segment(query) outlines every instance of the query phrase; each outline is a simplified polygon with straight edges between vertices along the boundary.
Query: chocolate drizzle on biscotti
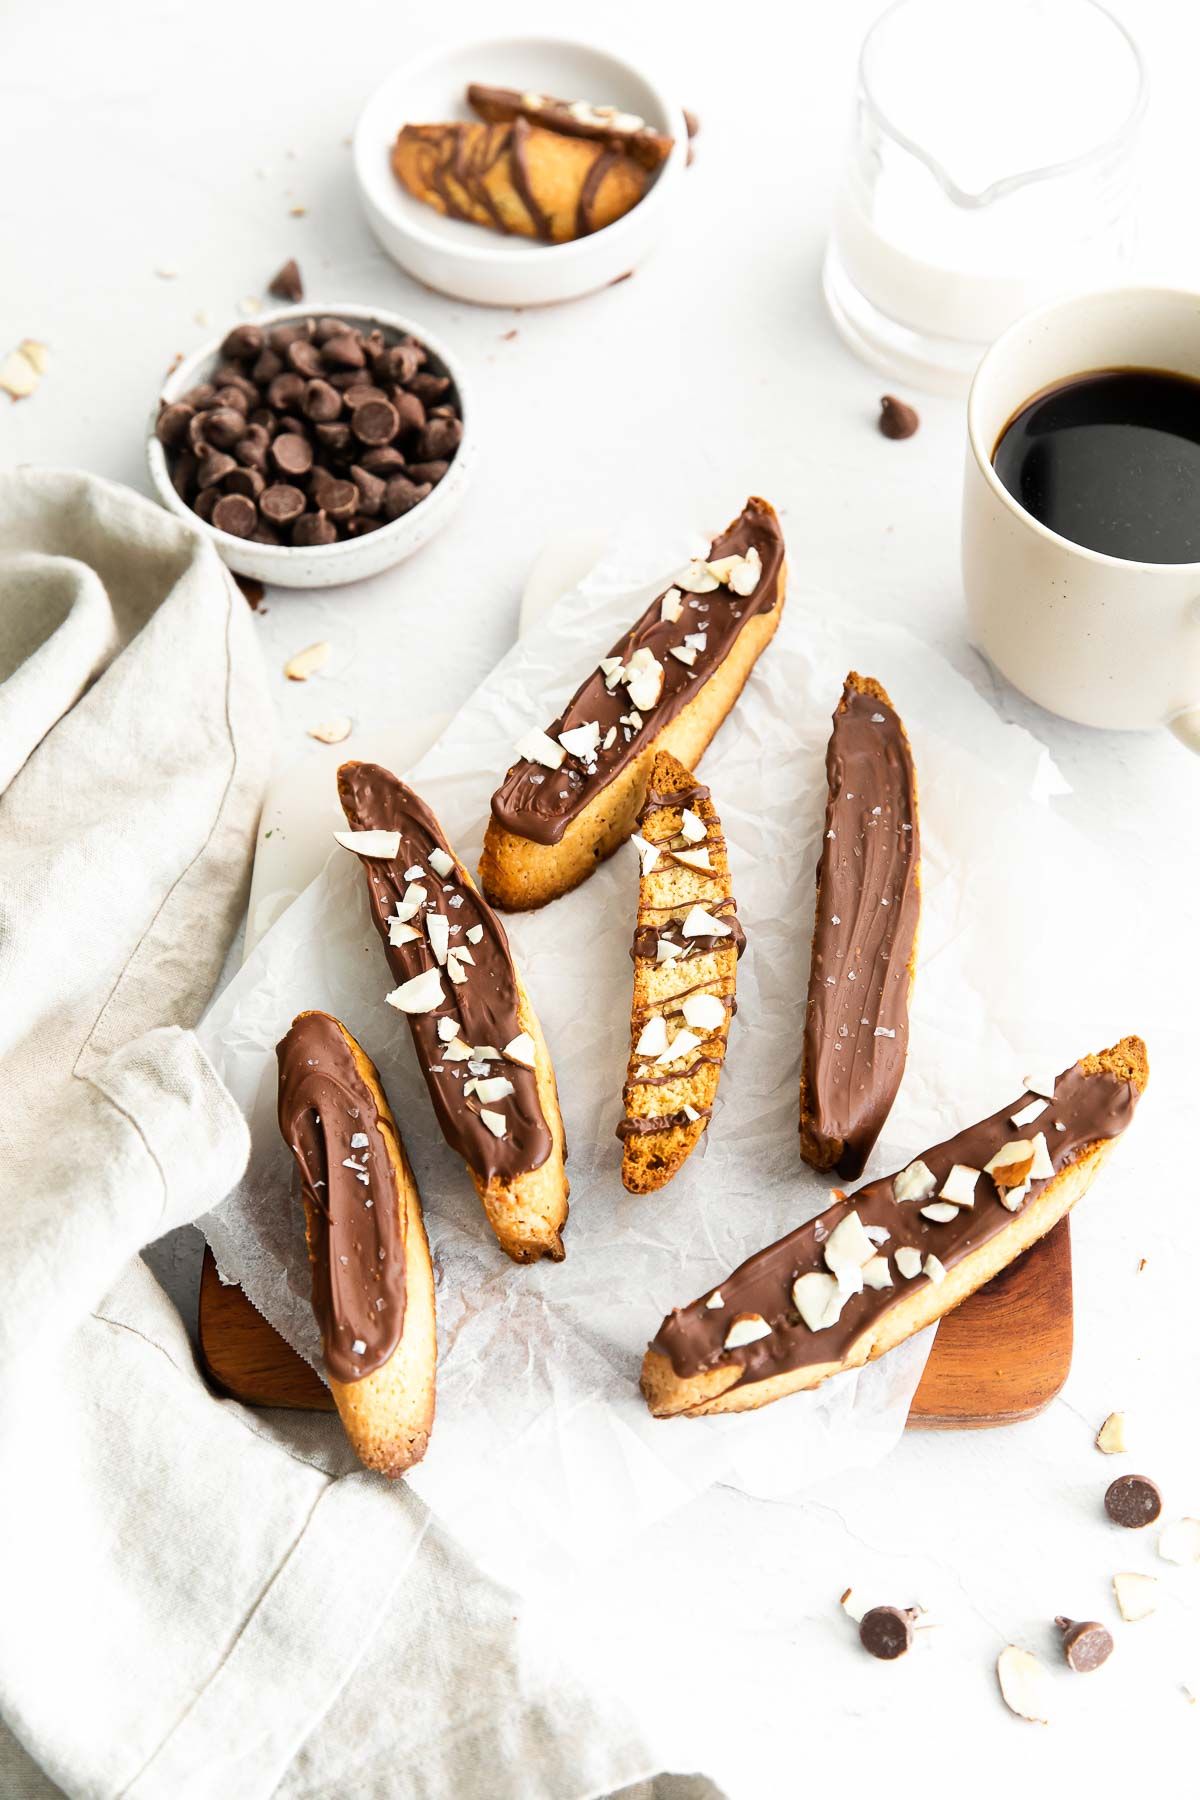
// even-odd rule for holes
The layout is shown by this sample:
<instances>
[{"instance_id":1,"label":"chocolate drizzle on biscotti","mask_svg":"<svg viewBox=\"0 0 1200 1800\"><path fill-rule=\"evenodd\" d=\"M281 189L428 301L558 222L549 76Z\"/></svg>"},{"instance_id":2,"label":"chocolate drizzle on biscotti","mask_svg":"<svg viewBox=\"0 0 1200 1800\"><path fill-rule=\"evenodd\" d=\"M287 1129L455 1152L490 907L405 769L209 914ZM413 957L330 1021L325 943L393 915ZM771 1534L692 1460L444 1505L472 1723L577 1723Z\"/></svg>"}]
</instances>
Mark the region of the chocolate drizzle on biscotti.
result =
<instances>
[{"instance_id":1,"label":"chocolate drizzle on biscotti","mask_svg":"<svg viewBox=\"0 0 1200 1800\"><path fill-rule=\"evenodd\" d=\"M556 771L527 758L512 765L491 802L496 823L511 833L543 845L557 844L577 815L691 701L720 666L751 619L776 607L785 549L776 514L763 502L752 499L732 526L710 546L707 562L757 553L762 569L754 591L744 597L725 584L702 592L682 592L679 618L663 617L664 590L603 660L628 666L635 653L645 651L663 668L662 688L657 701L642 712L631 701L629 687L618 680L612 687L599 665L586 679L548 731L550 739L581 726L599 725L599 743L593 757L570 754ZM687 637L703 639L690 664L672 653L679 648L688 653Z\"/></svg>"},{"instance_id":2,"label":"chocolate drizzle on biscotti","mask_svg":"<svg viewBox=\"0 0 1200 1800\"><path fill-rule=\"evenodd\" d=\"M395 1171L383 1121L342 1029L331 1016L315 1012L300 1015L277 1047L279 1125L299 1172L308 1226L313 1308L322 1340L326 1370L332 1379L349 1384L379 1369L391 1356L403 1333L406 1297L404 1250Z\"/></svg>"},{"instance_id":3,"label":"chocolate drizzle on biscotti","mask_svg":"<svg viewBox=\"0 0 1200 1800\"><path fill-rule=\"evenodd\" d=\"M650 171L656 171L665 161L675 141L668 135L655 131L636 115L626 114L615 108L568 101L551 96L473 83L467 89L467 102L479 117L489 123L508 123L520 117L536 125L569 136L598 141L623 154L631 155Z\"/></svg>"},{"instance_id":4,"label":"chocolate drizzle on biscotti","mask_svg":"<svg viewBox=\"0 0 1200 1800\"><path fill-rule=\"evenodd\" d=\"M963 1205L949 1221L938 1223L923 1216L922 1205L942 1188L956 1163L981 1172L1003 1146L1034 1132L1043 1134L1055 1177L1101 1141L1120 1136L1132 1118L1140 1092L1139 1084L1097 1064L1106 1060L1090 1058L1061 1074L1048 1103L1032 1092L921 1155L934 1185L911 1200L896 1199L896 1175L875 1180L743 1263L710 1294L666 1317L650 1349L668 1357L677 1377L684 1379L716 1367L741 1367L740 1386L811 1365L842 1362L853 1344L913 1287L933 1278L925 1271L906 1279L897 1265L896 1251L912 1251L923 1271L930 1256L946 1272L1013 1224L1014 1216L991 1175L979 1172L972 1205ZM804 1323L794 1305L793 1288L798 1277L826 1270L824 1248L835 1228L855 1213L889 1264L893 1284L848 1295L834 1324L814 1330ZM733 1348L725 1348L731 1324L741 1314L756 1315L767 1327L765 1335ZM1021 1205L1029 1205L1053 1177L1031 1180ZM1012 1115L1025 1113L1025 1123L1015 1126Z\"/></svg>"},{"instance_id":5,"label":"chocolate drizzle on biscotti","mask_svg":"<svg viewBox=\"0 0 1200 1800\"><path fill-rule=\"evenodd\" d=\"M800 1127L805 1158L819 1168L834 1167L846 1180L858 1178L891 1108L903 1074L908 1043L908 999L919 908L919 835L913 762L903 726L880 684L850 675L836 711L826 759L828 791L824 837L817 878L817 899L804 1036Z\"/></svg>"},{"instance_id":6,"label":"chocolate drizzle on biscotti","mask_svg":"<svg viewBox=\"0 0 1200 1800\"><path fill-rule=\"evenodd\" d=\"M428 1011L407 1014L413 1041L443 1135L483 1183L510 1181L541 1166L552 1152L552 1137L542 1109L535 1070L505 1054L506 1047L522 1035L519 987L506 933L496 915L456 862L446 875L437 874L430 857L454 859L433 812L401 780L376 764L348 763L338 771L339 796L350 827L357 831L398 831L401 843L396 859L363 858L373 919L395 979L400 985L441 966L444 1000ZM461 951L470 961L454 960L464 979L455 983L430 946L428 919L444 914L450 957ZM403 944L392 943L391 923L414 884L424 888L427 898L409 921L418 935ZM500 1077L512 1084L512 1093L484 1108L466 1088L476 1080ZM439 1035L439 1021L456 1020L458 1040L475 1050L489 1050L487 1058L449 1059L450 1044ZM484 1109L503 1115L505 1134L497 1137L482 1117Z\"/></svg>"}]
</instances>

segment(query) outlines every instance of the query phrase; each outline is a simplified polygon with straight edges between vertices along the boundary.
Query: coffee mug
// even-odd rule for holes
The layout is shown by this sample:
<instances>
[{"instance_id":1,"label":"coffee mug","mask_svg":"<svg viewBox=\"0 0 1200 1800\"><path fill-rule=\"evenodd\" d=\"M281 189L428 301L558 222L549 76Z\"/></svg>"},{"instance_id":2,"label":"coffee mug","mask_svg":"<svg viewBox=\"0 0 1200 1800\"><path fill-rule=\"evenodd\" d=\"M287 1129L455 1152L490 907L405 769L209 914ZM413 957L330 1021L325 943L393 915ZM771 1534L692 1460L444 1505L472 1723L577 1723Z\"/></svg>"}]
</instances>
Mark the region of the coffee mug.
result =
<instances>
[{"instance_id":1,"label":"coffee mug","mask_svg":"<svg viewBox=\"0 0 1200 1800\"><path fill-rule=\"evenodd\" d=\"M978 365L968 399L968 440L963 504L962 569L972 639L1001 674L1030 699L1073 722L1110 729L1141 729L1164 725L1200 754L1200 562L1167 564L1120 560L1064 538L1030 515L1001 483L991 463L997 442L1012 417L1040 390L1096 370L1142 367L1200 378L1200 295L1163 288L1121 288L1060 300L1018 320L993 343Z\"/></svg>"}]
</instances>

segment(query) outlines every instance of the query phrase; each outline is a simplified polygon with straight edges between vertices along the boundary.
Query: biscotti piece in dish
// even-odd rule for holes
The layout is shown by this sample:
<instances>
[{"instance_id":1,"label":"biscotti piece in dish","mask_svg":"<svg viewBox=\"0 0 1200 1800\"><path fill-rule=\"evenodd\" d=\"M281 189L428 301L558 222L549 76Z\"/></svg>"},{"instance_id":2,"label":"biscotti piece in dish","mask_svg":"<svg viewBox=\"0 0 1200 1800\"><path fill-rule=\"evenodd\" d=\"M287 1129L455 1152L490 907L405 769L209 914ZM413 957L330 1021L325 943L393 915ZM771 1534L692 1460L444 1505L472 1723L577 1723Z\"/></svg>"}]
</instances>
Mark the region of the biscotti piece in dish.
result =
<instances>
[{"instance_id":1,"label":"biscotti piece in dish","mask_svg":"<svg viewBox=\"0 0 1200 1800\"><path fill-rule=\"evenodd\" d=\"M563 1258L561 1231L568 1212L564 1134L554 1074L539 1022L515 966L503 926L449 846L434 813L398 778L378 765L350 762L338 771L339 796L350 830L336 837L363 860L371 912L397 987L385 997L407 1016L416 1053L445 1139L466 1162L500 1247L517 1262Z\"/></svg>"},{"instance_id":2,"label":"biscotti piece in dish","mask_svg":"<svg viewBox=\"0 0 1200 1800\"><path fill-rule=\"evenodd\" d=\"M448 217L548 243L561 243L588 235L622 218L643 196L653 178L643 162L616 145L545 129L518 115L508 124L446 122L403 126L392 149L393 174L414 198Z\"/></svg>"},{"instance_id":3,"label":"biscotti piece in dish","mask_svg":"<svg viewBox=\"0 0 1200 1800\"><path fill-rule=\"evenodd\" d=\"M478 116L490 124L506 124L521 116L533 124L565 135L601 141L611 150L631 155L651 172L657 171L669 156L674 140L668 135L656 131L639 116L608 105L594 105L580 100L570 101L532 92L472 83L467 90L467 103Z\"/></svg>"},{"instance_id":4,"label":"biscotti piece in dish","mask_svg":"<svg viewBox=\"0 0 1200 1800\"><path fill-rule=\"evenodd\" d=\"M637 925L633 945L634 973L630 1053L624 1091L625 1115L617 1130L624 1143L622 1180L629 1192L648 1193L664 1186L683 1164L707 1127L717 1091L735 999L737 960L744 942L733 898L725 843L709 791L669 752L656 754L634 841L641 863Z\"/></svg>"},{"instance_id":5,"label":"biscotti piece in dish","mask_svg":"<svg viewBox=\"0 0 1200 1800\"><path fill-rule=\"evenodd\" d=\"M1055 1226L1084 1192L1133 1115L1149 1076L1145 1045L1130 1036L1109 1050L1082 1059L1051 1083L1052 1095L1029 1090L990 1117L925 1152L895 1175L873 1181L741 1265L706 1296L668 1315L645 1355L640 1386L653 1414L661 1417L747 1410L817 1384L879 1356L959 1304Z\"/></svg>"},{"instance_id":6,"label":"biscotti piece in dish","mask_svg":"<svg viewBox=\"0 0 1200 1800\"><path fill-rule=\"evenodd\" d=\"M278 1047L278 1123L298 1169L312 1279L312 1304L321 1336L328 1384L352 1447L364 1466L393 1478L401 1475L423 1457L433 1423L436 1347L433 1275L417 1186L375 1065L341 1023L323 1012L300 1013Z\"/></svg>"},{"instance_id":7,"label":"biscotti piece in dish","mask_svg":"<svg viewBox=\"0 0 1200 1800\"><path fill-rule=\"evenodd\" d=\"M833 1169L846 1180L858 1179L889 1113L904 1072L908 1040L908 1002L915 966L920 901L917 784L908 737L885 689L876 681L852 672L847 676L828 747L825 829L819 865L800 1086L800 1134L803 1159L819 1170Z\"/></svg>"},{"instance_id":8,"label":"biscotti piece in dish","mask_svg":"<svg viewBox=\"0 0 1200 1800\"><path fill-rule=\"evenodd\" d=\"M482 886L493 903L512 910L536 908L576 887L631 834L639 812L655 754L666 750L693 769L741 691L757 659L776 630L784 602L786 574L782 533L773 507L752 497L739 517L711 545L707 558L684 569L590 673L548 731L531 730L516 747L519 757L494 795L480 866Z\"/></svg>"}]
</instances>

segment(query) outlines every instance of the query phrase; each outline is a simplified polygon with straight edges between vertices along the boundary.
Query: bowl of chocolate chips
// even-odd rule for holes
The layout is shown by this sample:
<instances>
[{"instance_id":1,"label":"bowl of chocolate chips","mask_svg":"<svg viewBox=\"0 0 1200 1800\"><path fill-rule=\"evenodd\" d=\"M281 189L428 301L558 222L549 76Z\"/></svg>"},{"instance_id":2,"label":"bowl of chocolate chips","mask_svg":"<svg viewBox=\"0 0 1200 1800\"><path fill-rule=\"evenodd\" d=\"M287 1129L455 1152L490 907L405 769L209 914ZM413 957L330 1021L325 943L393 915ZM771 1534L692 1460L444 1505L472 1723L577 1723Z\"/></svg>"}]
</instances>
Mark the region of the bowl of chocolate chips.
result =
<instances>
[{"instance_id":1,"label":"bowl of chocolate chips","mask_svg":"<svg viewBox=\"0 0 1200 1800\"><path fill-rule=\"evenodd\" d=\"M422 327L387 312L340 304L320 311L309 305L289 306L240 323L171 370L150 425L147 459L158 494L168 509L209 534L230 569L269 584L310 588L338 585L375 574L411 555L445 524L462 497L474 452L461 371L449 352Z\"/></svg>"}]
</instances>

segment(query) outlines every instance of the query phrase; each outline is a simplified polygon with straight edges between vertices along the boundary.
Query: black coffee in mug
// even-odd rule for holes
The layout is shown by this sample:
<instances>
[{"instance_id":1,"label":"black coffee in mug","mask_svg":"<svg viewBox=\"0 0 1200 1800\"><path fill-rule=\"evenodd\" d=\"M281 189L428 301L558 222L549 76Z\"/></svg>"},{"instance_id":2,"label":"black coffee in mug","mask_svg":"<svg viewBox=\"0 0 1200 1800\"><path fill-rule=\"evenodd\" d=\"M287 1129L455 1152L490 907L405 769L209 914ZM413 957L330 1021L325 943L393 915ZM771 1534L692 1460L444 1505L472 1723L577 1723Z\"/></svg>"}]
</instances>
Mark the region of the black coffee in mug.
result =
<instances>
[{"instance_id":1,"label":"black coffee in mug","mask_svg":"<svg viewBox=\"0 0 1200 1800\"><path fill-rule=\"evenodd\" d=\"M1031 516L1064 538L1115 558L1152 563L1200 562L1200 382L1179 374L1147 368L1100 370L1066 380L1030 399L1003 428L993 453L993 468L1006 489Z\"/></svg>"}]
</instances>

